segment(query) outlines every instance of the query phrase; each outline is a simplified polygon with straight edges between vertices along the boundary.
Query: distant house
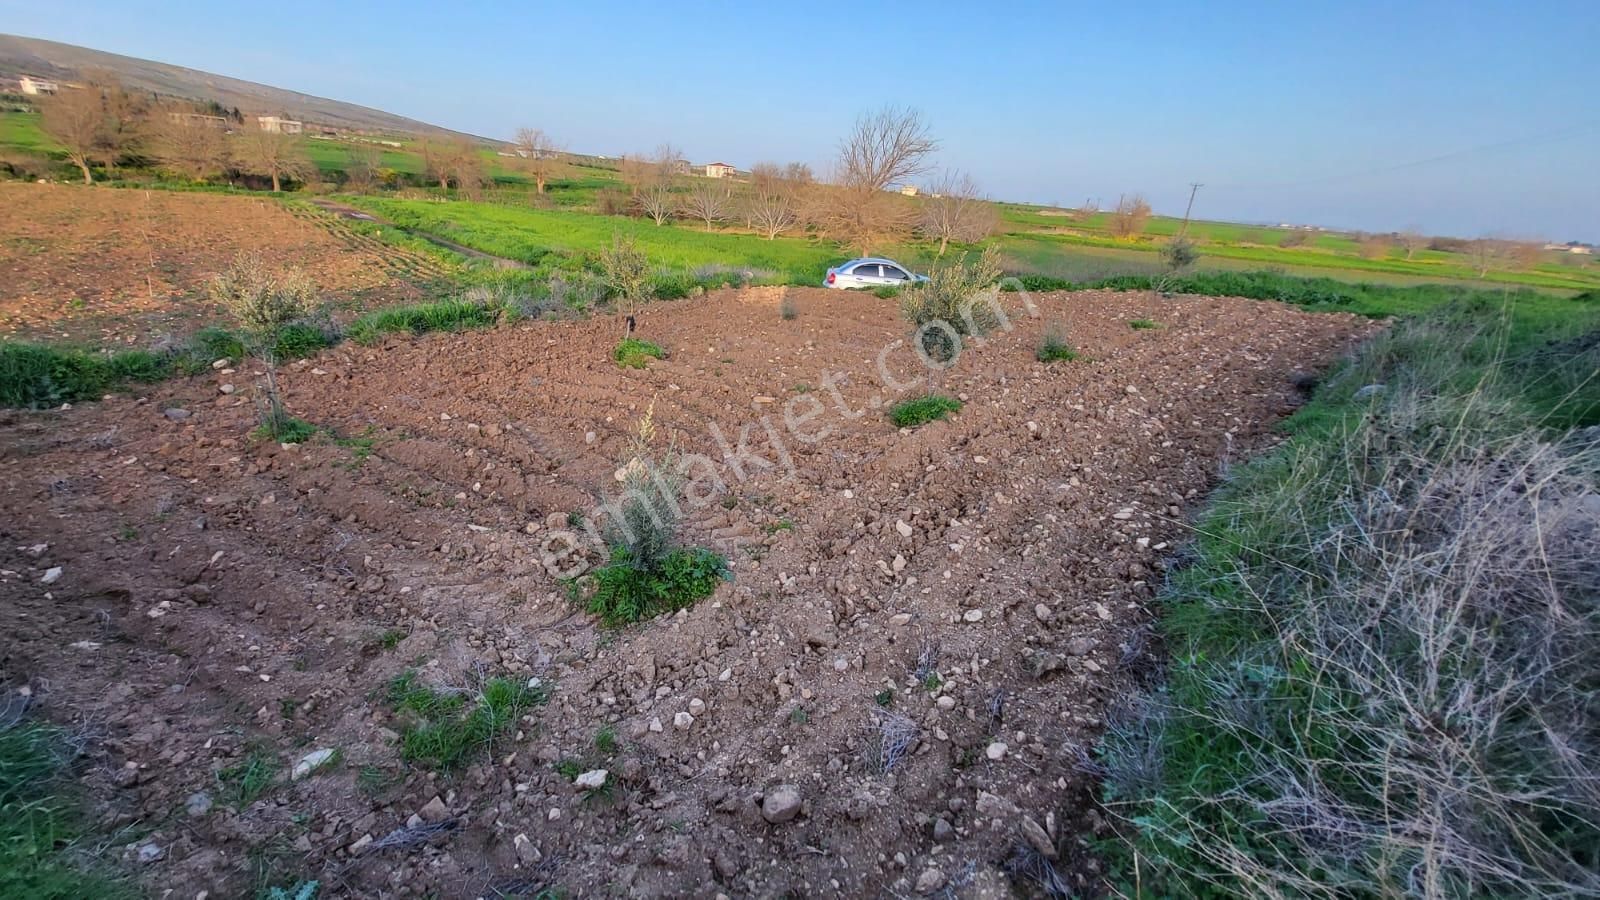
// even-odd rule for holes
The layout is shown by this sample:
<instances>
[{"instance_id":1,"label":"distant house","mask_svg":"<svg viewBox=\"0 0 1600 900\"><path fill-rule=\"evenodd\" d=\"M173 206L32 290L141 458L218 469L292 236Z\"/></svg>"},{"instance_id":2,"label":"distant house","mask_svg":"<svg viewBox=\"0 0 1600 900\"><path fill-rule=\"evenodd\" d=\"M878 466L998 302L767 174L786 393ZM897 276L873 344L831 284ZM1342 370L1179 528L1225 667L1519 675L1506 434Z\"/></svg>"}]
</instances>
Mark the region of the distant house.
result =
<instances>
[{"instance_id":1,"label":"distant house","mask_svg":"<svg viewBox=\"0 0 1600 900\"><path fill-rule=\"evenodd\" d=\"M704 166L704 173L706 177L715 178L729 178L737 176L737 170L735 166L720 162L714 162Z\"/></svg>"},{"instance_id":2,"label":"distant house","mask_svg":"<svg viewBox=\"0 0 1600 900\"><path fill-rule=\"evenodd\" d=\"M26 74L22 74L19 79L20 92L26 95L56 94L60 88L57 81Z\"/></svg>"},{"instance_id":3,"label":"distant house","mask_svg":"<svg viewBox=\"0 0 1600 900\"><path fill-rule=\"evenodd\" d=\"M918 196L919 190L915 185L907 184L900 186L899 191L902 195L910 197Z\"/></svg>"},{"instance_id":4,"label":"distant house","mask_svg":"<svg viewBox=\"0 0 1600 900\"><path fill-rule=\"evenodd\" d=\"M261 130L266 132L288 134L300 134L305 129L301 121L287 119L277 116L258 116L257 121Z\"/></svg>"},{"instance_id":5,"label":"distant house","mask_svg":"<svg viewBox=\"0 0 1600 900\"><path fill-rule=\"evenodd\" d=\"M1582 255L1589 255L1593 253L1594 248L1590 245L1577 241L1572 241L1564 244L1554 243L1548 243L1544 245L1543 249Z\"/></svg>"}]
</instances>

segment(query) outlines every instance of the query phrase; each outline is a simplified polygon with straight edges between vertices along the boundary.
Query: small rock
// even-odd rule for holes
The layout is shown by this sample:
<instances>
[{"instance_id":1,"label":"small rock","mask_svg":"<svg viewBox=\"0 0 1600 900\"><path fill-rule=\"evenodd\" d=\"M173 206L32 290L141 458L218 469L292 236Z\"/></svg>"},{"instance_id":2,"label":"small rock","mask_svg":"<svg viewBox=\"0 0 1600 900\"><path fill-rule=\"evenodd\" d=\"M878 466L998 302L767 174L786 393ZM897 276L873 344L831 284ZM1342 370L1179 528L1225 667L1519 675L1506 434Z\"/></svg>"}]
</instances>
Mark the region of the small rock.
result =
<instances>
[{"instance_id":1,"label":"small rock","mask_svg":"<svg viewBox=\"0 0 1600 900\"><path fill-rule=\"evenodd\" d=\"M980 815L990 817L1003 814L1007 807L1006 802L996 795L979 790L975 809Z\"/></svg>"},{"instance_id":2,"label":"small rock","mask_svg":"<svg viewBox=\"0 0 1600 900\"><path fill-rule=\"evenodd\" d=\"M229 367L231 364L231 359L225 357L213 361L211 365L213 369L223 369Z\"/></svg>"},{"instance_id":3,"label":"small rock","mask_svg":"<svg viewBox=\"0 0 1600 900\"><path fill-rule=\"evenodd\" d=\"M164 410L164 415L170 420L176 422L185 421L191 417L191 412L186 409L175 407Z\"/></svg>"},{"instance_id":4,"label":"small rock","mask_svg":"<svg viewBox=\"0 0 1600 900\"><path fill-rule=\"evenodd\" d=\"M888 624L892 627L901 627L907 625L911 619L911 615L907 613L901 613L890 617Z\"/></svg>"},{"instance_id":5,"label":"small rock","mask_svg":"<svg viewBox=\"0 0 1600 900\"><path fill-rule=\"evenodd\" d=\"M1040 603L1035 605L1034 609L1034 613L1037 619L1042 623L1048 623L1052 621L1054 617L1053 613L1047 605Z\"/></svg>"},{"instance_id":6,"label":"small rock","mask_svg":"<svg viewBox=\"0 0 1600 900\"><path fill-rule=\"evenodd\" d=\"M688 712L692 715L697 717L704 713L705 707L704 701L699 698L693 698L689 701L688 708Z\"/></svg>"},{"instance_id":7,"label":"small rock","mask_svg":"<svg viewBox=\"0 0 1600 900\"><path fill-rule=\"evenodd\" d=\"M963 615L963 620L968 623L974 623L981 622L984 617L984 612L980 609L969 609Z\"/></svg>"},{"instance_id":8,"label":"small rock","mask_svg":"<svg viewBox=\"0 0 1600 900\"><path fill-rule=\"evenodd\" d=\"M56 566L48 568L40 580L42 584L52 584L59 580L63 573L63 567Z\"/></svg>"},{"instance_id":9,"label":"small rock","mask_svg":"<svg viewBox=\"0 0 1600 900\"><path fill-rule=\"evenodd\" d=\"M1093 651L1099 643L1093 638L1080 636L1073 638L1066 643L1066 650L1069 655L1076 656L1084 656Z\"/></svg>"},{"instance_id":10,"label":"small rock","mask_svg":"<svg viewBox=\"0 0 1600 900\"><path fill-rule=\"evenodd\" d=\"M518 833L513 840L513 845L519 862L525 865L533 865L539 862L543 856L525 833Z\"/></svg>"},{"instance_id":11,"label":"small rock","mask_svg":"<svg viewBox=\"0 0 1600 900\"><path fill-rule=\"evenodd\" d=\"M800 812L803 801L797 788L791 785L778 785L766 791L762 801L761 812L764 819L773 824L779 824L793 820Z\"/></svg>"},{"instance_id":12,"label":"small rock","mask_svg":"<svg viewBox=\"0 0 1600 900\"><path fill-rule=\"evenodd\" d=\"M1049 838L1048 832L1031 817L1023 816L1019 824L1019 830L1025 839L1042 855L1049 859L1056 859L1058 854L1053 842Z\"/></svg>"},{"instance_id":13,"label":"small rock","mask_svg":"<svg viewBox=\"0 0 1600 900\"><path fill-rule=\"evenodd\" d=\"M945 818L936 818L932 826L932 836L934 841L940 843L945 843L951 841L955 836L953 827Z\"/></svg>"},{"instance_id":14,"label":"small rock","mask_svg":"<svg viewBox=\"0 0 1600 900\"><path fill-rule=\"evenodd\" d=\"M186 801L186 810L189 816L198 818L207 814L213 807L213 800L204 792L196 792L188 797Z\"/></svg>"},{"instance_id":15,"label":"small rock","mask_svg":"<svg viewBox=\"0 0 1600 900\"><path fill-rule=\"evenodd\" d=\"M673 721L676 728L683 729L687 729L693 725L695 721L695 717L687 711L680 711L675 715Z\"/></svg>"},{"instance_id":16,"label":"small rock","mask_svg":"<svg viewBox=\"0 0 1600 900\"><path fill-rule=\"evenodd\" d=\"M954 709L956 705L956 701L954 697L947 695L942 695L937 698L936 703L937 708L943 711L950 711Z\"/></svg>"},{"instance_id":17,"label":"small rock","mask_svg":"<svg viewBox=\"0 0 1600 900\"><path fill-rule=\"evenodd\" d=\"M663 731L663 725L659 717L653 717L648 726L648 730L651 732L659 733Z\"/></svg>"},{"instance_id":18,"label":"small rock","mask_svg":"<svg viewBox=\"0 0 1600 900\"><path fill-rule=\"evenodd\" d=\"M907 538L911 537L913 533L912 527L903 520L897 520L895 526L896 530L902 537Z\"/></svg>"},{"instance_id":19,"label":"small rock","mask_svg":"<svg viewBox=\"0 0 1600 900\"><path fill-rule=\"evenodd\" d=\"M576 786L589 790L597 790L605 786L609 774L607 769L596 769L579 774L574 782Z\"/></svg>"},{"instance_id":20,"label":"small rock","mask_svg":"<svg viewBox=\"0 0 1600 900\"><path fill-rule=\"evenodd\" d=\"M235 385L228 383L224 383L219 386L219 392L225 395L232 395L236 390Z\"/></svg>"},{"instance_id":21,"label":"small rock","mask_svg":"<svg viewBox=\"0 0 1600 900\"><path fill-rule=\"evenodd\" d=\"M318 749L307 754L300 759L293 768L291 772L291 780L297 781L309 776L318 769L327 764L333 759L337 751L333 749Z\"/></svg>"},{"instance_id":22,"label":"small rock","mask_svg":"<svg viewBox=\"0 0 1600 900\"><path fill-rule=\"evenodd\" d=\"M929 867L920 874L916 882L916 891L920 894L931 894L943 887L946 880L945 874L937 868Z\"/></svg>"},{"instance_id":23,"label":"small rock","mask_svg":"<svg viewBox=\"0 0 1600 900\"><path fill-rule=\"evenodd\" d=\"M999 761L1004 758L1008 750L1008 744L996 741L989 744L986 750L986 755L989 760L994 761Z\"/></svg>"},{"instance_id":24,"label":"small rock","mask_svg":"<svg viewBox=\"0 0 1600 900\"><path fill-rule=\"evenodd\" d=\"M358 855L374 842L371 833L365 833L359 838L347 847L347 851L352 855Z\"/></svg>"},{"instance_id":25,"label":"small rock","mask_svg":"<svg viewBox=\"0 0 1600 900\"><path fill-rule=\"evenodd\" d=\"M165 849L158 845L152 842L141 845L138 849L138 861L142 864L149 864L159 861L165 857L166 853Z\"/></svg>"},{"instance_id":26,"label":"small rock","mask_svg":"<svg viewBox=\"0 0 1600 900\"><path fill-rule=\"evenodd\" d=\"M451 817L450 811L440 796L436 795L417 812L428 823L436 823L444 821Z\"/></svg>"}]
</instances>

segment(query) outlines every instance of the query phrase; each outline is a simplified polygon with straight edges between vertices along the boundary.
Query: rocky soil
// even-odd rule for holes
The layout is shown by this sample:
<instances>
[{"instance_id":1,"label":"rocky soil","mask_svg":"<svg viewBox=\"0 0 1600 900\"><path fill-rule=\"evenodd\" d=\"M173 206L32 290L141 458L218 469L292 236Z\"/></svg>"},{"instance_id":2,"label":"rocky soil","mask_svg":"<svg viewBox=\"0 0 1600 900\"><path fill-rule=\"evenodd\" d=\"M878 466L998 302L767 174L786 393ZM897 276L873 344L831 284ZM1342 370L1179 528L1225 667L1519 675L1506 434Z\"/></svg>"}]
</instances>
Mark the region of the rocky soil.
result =
<instances>
[{"instance_id":1,"label":"rocky soil","mask_svg":"<svg viewBox=\"0 0 1600 900\"><path fill-rule=\"evenodd\" d=\"M618 322L528 323L482 332L337 348L286 371L289 408L328 432L295 448L251 440L253 371L231 360L204 376L69 410L0 413L0 682L85 739L84 780L104 825L136 836L114 846L156 897L244 897L262 883L318 878L327 897L523 896L551 886L568 896L1001 896L1038 889L1007 862L1043 860L1074 891L1100 888L1088 839L1103 828L1082 763L1112 702L1149 669L1150 599L1188 536L1186 518L1230 463L1274 441L1271 425L1301 402L1304 382L1374 327L1358 319L1236 299L1091 292L1034 296L1035 316L1012 294L1014 329L967 348L942 385L967 403L952 420L897 432L881 411L920 372L892 300L811 289L752 289L648 307L638 328L671 354L641 371L610 363ZM727 555L736 577L694 608L616 631L577 610L549 568L558 534L593 516L640 418L651 405L660 440L715 461L705 503L689 509L684 539ZM433 771L402 761L386 684L411 668L425 684L469 688L491 675L535 680L550 697L459 771ZM1086 358L1044 365L1032 353L1053 323ZM240 795L240 771L251 763L272 773L257 798ZM785 292L800 310L792 322L778 315Z\"/></svg>"}]
</instances>

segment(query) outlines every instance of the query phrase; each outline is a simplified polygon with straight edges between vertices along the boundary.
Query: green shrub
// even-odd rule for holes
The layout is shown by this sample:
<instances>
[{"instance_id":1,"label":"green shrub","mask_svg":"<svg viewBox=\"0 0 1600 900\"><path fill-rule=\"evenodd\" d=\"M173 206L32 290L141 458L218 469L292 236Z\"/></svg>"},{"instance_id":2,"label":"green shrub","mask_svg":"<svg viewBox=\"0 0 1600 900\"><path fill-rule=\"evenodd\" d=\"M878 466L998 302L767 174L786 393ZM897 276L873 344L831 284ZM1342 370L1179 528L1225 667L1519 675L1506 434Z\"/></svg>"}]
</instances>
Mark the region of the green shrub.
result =
<instances>
[{"instance_id":1,"label":"green shrub","mask_svg":"<svg viewBox=\"0 0 1600 900\"><path fill-rule=\"evenodd\" d=\"M16 342L0 342L0 405L17 407L40 408L88 399L96 399L111 391L124 388L131 382L152 382L168 376L172 367L168 357L150 351L134 350L105 353Z\"/></svg>"},{"instance_id":2,"label":"green shrub","mask_svg":"<svg viewBox=\"0 0 1600 900\"><path fill-rule=\"evenodd\" d=\"M650 359L662 359L665 355L664 349L652 342L630 337L623 340L615 348L613 354L614 361L621 367L639 369L646 368Z\"/></svg>"},{"instance_id":3,"label":"green shrub","mask_svg":"<svg viewBox=\"0 0 1600 900\"><path fill-rule=\"evenodd\" d=\"M1060 337L1055 335L1046 335L1036 350L1036 358L1038 362L1048 363L1058 361L1073 361L1080 358L1080 354Z\"/></svg>"},{"instance_id":4,"label":"green shrub","mask_svg":"<svg viewBox=\"0 0 1600 900\"><path fill-rule=\"evenodd\" d=\"M608 625L626 624L689 606L714 592L719 584L732 576L723 556L704 548L679 548L668 551L657 564L648 567L638 566L626 548L614 548L609 563L592 571L593 589L585 607Z\"/></svg>"},{"instance_id":5,"label":"green shrub","mask_svg":"<svg viewBox=\"0 0 1600 900\"><path fill-rule=\"evenodd\" d=\"M455 769L476 755L487 753L500 736L512 728L527 710L548 700L547 694L527 687L518 681L500 677L487 679L470 692L447 692L422 684L415 671L407 670L389 684L389 703L403 719L400 742L403 759L446 769Z\"/></svg>"},{"instance_id":6,"label":"green shrub","mask_svg":"<svg viewBox=\"0 0 1600 900\"><path fill-rule=\"evenodd\" d=\"M889 417L896 427L915 427L932 421L945 419L949 414L960 411L963 405L959 400L943 395L931 394L905 400L895 404L889 409Z\"/></svg>"},{"instance_id":7,"label":"green shrub","mask_svg":"<svg viewBox=\"0 0 1600 900\"><path fill-rule=\"evenodd\" d=\"M403 333L416 335L434 331L458 331L469 328L489 327L499 322L506 312L506 307L497 302L483 302L466 299L448 299L440 301L378 310L363 316L352 323L347 330L348 335L359 344L368 345L375 343L388 333Z\"/></svg>"},{"instance_id":8,"label":"green shrub","mask_svg":"<svg viewBox=\"0 0 1600 900\"><path fill-rule=\"evenodd\" d=\"M1133 330L1150 330L1160 328L1159 323L1147 318L1131 319L1128 324Z\"/></svg>"},{"instance_id":9,"label":"green shrub","mask_svg":"<svg viewBox=\"0 0 1600 900\"><path fill-rule=\"evenodd\" d=\"M1000 325L1001 317L997 297L987 293L999 279L1001 274L997 248L991 245L974 261L969 261L966 255L932 269L928 281L909 286L899 295L902 317L919 330L923 350L930 359L940 363L952 361L957 350L946 328L961 336L986 334Z\"/></svg>"},{"instance_id":10,"label":"green shrub","mask_svg":"<svg viewBox=\"0 0 1600 900\"><path fill-rule=\"evenodd\" d=\"M259 440L270 439L281 444L296 444L305 442L314 436L318 430L316 426L303 420L291 416L283 415L265 422L252 431L252 436Z\"/></svg>"},{"instance_id":11,"label":"green shrub","mask_svg":"<svg viewBox=\"0 0 1600 900\"><path fill-rule=\"evenodd\" d=\"M900 295L901 289L896 286L882 286L872 289L872 294L881 299L895 299Z\"/></svg>"}]
</instances>

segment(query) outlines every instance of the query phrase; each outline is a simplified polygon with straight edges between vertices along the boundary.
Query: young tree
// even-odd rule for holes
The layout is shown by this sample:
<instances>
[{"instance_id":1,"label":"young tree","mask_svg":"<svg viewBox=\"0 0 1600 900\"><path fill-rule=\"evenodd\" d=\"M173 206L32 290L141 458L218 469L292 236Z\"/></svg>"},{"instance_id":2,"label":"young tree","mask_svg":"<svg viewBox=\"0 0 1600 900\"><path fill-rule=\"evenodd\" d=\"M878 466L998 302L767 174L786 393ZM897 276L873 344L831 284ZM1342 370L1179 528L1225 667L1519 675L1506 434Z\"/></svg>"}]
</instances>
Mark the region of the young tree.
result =
<instances>
[{"instance_id":1,"label":"young tree","mask_svg":"<svg viewBox=\"0 0 1600 900\"><path fill-rule=\"evenodd\" d=\"M314 283L299 269L271 272L257 254L239 254L227 271L215 276L208 286L212 299L226 310L239 324L247 351L261 360L266 376L266 407L262 414L264 429L275 438L281 439L294 433L296 422L284 410L277 377L278 345L286 326L307 315L316 302L317 292Z\"/></svg>"},{"instance_id":2,"label":"young tree","mask_svg":"<svg viewBox=\"0 0 1600 900\"><path fill-rule=\"evenodd\" d=\"M1487 274L1499 261L1502 255L1501 242L1493 238L1483 237L1469 241L1467 245L1467 253L1472 266L1480 279L1485 278Z\"/></svg>"},{"instance_id":3,"label":"young tree","mask_svg":"<svg viewBox=\"0 0 1600 900\"><path fill-rule=\"evenodd\" d=\"M888 106L860 117L840 146L836 167L836 190L831 190L823 228L839 242L859 248L864 255L870 253L873 246L904 233L915 212L888 190L926 171L937 144L917 111Z\"/></svg>"},{"instance_id":4,"label":"young tree","mask_svg":"<svg viewBox=\"0 0 1600 900\"><path fill-rule=\"evenodd\" d=\"M281 192L283 179L308 180L316 175L317 169L307 154L303 142L298 136L260 130L246 131L236 142L236 159L247 170L270 178L273 192Z\"/></svg>"},{"instance_id":5,"label":"young tree","mask_svg":"<svg viewBox=\"0 0 1600 900\"><path fill-rule=\"evenodd\" d=\"M515 145L523 167L534 179L537 194L544 194L548 182L559 166L559 148L549 135L537 128L522 128L517 131Z\"/></svg>"},{"instance_id":6,"label":"young tree","mask_svg":"<svg viewBox=\"0 0 1600 900\"><path fill-rule=\"evenodd\" d=\"M193 181L203 181L222 176L229 166L229 150L223 130L204 120L196 120L181 108L168 110L160 114L152 129L153 133L151 148L156 159L165 167Z\"/></svg>"},{"instance_id":7,"label":"young tree","mask_svg":"<svg viewBox=\"0 0 1600 900\"><path fill-rule=\"evenodd\" d=\"M924 237L939 242L938 256L943 257L950 242L973 243L988 237L998 224L998 217L992 203L982 197L979 188L969 175L951 171L945 174L935 183L928 197L923 201L917 228Z\"/></svg>"},{"instance_id":8,"label":"young tree","mask_svg":"<svg viewBox=\"0 0 1600 900\"><path fill-rule=\"evenodd\" d=\"M1144 232L1152 213L1151 207L1141 194L1121 197L1110 218L1109 227L1114 236L1125 239L1130 239Z\"/></svg>"},{"instance_id":9,"label":"young tree","mask_svg":"<svg viewBox=\"0 0 1600 900\"><path fill-rule=\"evenodd\" d=\"M718 179L706 179L694 187L684 200L681 210L686 216L703 221L707 231L711 231L715 223L726 220L733 208L733 198L732 189Z\"/></svg>"},{"instance_id":10,"label":"young tree","mask_svg":"<svg viewBox=\"0 0 1600 900\"><path fill-rule=\"evenodd\" d=\"M424 173L429 180L437 182L441 192L447 191L451 172L451 160L446 148L435 140L425 137L419 141L418 149L423 161Z\"/></svg>"},{"instance_id":11,"label":"young tree","mask_svg":"<svg viewBox=\"0 0 1600 900\"><path fill-rule=\"evenodd\" d=\"M1390 239L1380 235L1369 235L1358 242L1358 252L1364 259L1382 259L1388 255L1392 245Z\"/></svg>"},{"instance_id":12,"label":"young tree","mask_svg":"<svg viewBox=\"0 0 1600 900\"><path fill-rule=\"evenodd\" d=\"M617 298L619 312L625 337L638 306L649 296L651 282L651 269L646 254L640 250L632 237L614 233L611 245L601 250L598 262L603 282L610 293Z\"/></svg>"},{"instance_id":13,"label":"young tree","mask_svg":"<svg viewBox=\"0 0 1600 900\"><path fill-rule=\"evenodd\" d=\"M102 91L92 87L65 88L40 103L40 128L64 149L68 158L81 172L85 184L92 184L90 165L101 157L106 148L109 115Z\"/></svg>"}]
</instances>

